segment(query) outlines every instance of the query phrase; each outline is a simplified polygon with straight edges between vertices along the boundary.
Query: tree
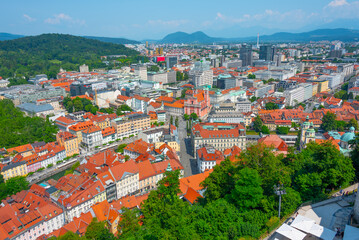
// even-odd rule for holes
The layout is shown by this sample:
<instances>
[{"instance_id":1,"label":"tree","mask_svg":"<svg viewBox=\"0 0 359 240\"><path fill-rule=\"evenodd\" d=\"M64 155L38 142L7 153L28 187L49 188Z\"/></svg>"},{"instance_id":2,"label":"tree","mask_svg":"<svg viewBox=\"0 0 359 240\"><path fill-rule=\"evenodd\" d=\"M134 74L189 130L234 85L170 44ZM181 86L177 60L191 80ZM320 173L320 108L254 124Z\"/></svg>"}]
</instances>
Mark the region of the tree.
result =
<instances>
[{"instance_id":1,"label":"tree","mask_svg":"<svg viewBox=\"0 0 359 240\"><path fill-rule=\"evenodd\" d=\"M284 135L288 134L289 132L289 127L278 127L276 128L277 134Z\"/></svg>"},{"instance_id":2,"label":"tree","mask_svg":"<svg viewBox=\"0 0 359 240\"><path fill-rule=\"evenodd\" d=\"M325 107L323 105L319 105L319 108L317 109L323 109Z\"/></svg>"},{"instance_id":3,"label":"tree","mask_svg":"<svg viewBox=\"0 0 359 240\"><path fill-rule=\"evenodd\" d=\"M171 114L170 120L170 124L173 125L173 116Z\"/></svg>"},{"instance_id":4,"label":"tree","mask_svg":"<svg viewBox=\"0 0 359 240\"><path fill-rule=\"evenodd\" d=\"M350 92L348 96L348 99L354 99L353 92Z\"/></svg>"},{"instance_id":5,"label":"tree","mask_svg":"<svg viewBox=\"0 0 359 240\"><path fill-rule=\"evenodd\" d=\"M268 127L264 125L263 125L261 129L261 132L264 134L270 134L270 131Z\"/></svg>"},{"instance_id":6,"label":"tree","mask_svg":"<svg viewBox=\"0 0 359 240\"><path fill-rule=\"evenodd\" d=\"M235 175L235 167L231 161L227 158L221 164L214 167L214 170L201 184L205 190L205 200L211 202L209 201L214 201L224 197L228 194L230 194L235 184L234 173Z\"/></svg>"},{"instance_id":7,"label":"tree","mask_svg":"<svg viewBox=\"0 0 359 240\"><path fill-rule=\"evenodd\" d=\"M253 102L257 100L258 99L254 96L253 96L250 98L250 102Z\"/></svg>"},{"instance_id":8,"label":"tree","mask_svg":"<svg viewBox=\"0 0 359 240\"><path fill-rule=\"evenodd\" d=\"M358 122L353 118L351 119L350 120L347 126L348 128L353 127L356 129L354 130L359 130Z\"/></svg>"},{"instance_id":9,"label":"tree","mask_svg":"<svg viewBox=\"0 0 359 240\"><path fill-rule=\"evenodd\" d=\"M248 79L256 79L256 76L253 74L248 74Z\"/></svg>"},{"instance_id":10,"label":"tree","mask_svg":"<svg viewBox=\"0 0 359 240\"><path fill-rule=\"evenodd\" d=\"M58 237L57 239L60 240L79 240L81 239L78 234L75 233L70 231L68 231L63 235ZM50 239L52 239L51 237Z\"/></svg>"},{"instance_id":11,"label":"tree","mask_svg":"<svg viewBox=\"0 0 359 240\"><path fill-rule=\"evenodd\" d=\"M262 129L263 123L259 115L257 115L253 123L253 128L256 132L260 132Z\"/></svg>"},{"instance_id":12,"label":"tree","mask_svg":"<svg viewBox=\"0 0 359 240\"><path fill-rule=\"evenodd\" d=\"M329 111L323 116L322 121L321 127L324 131L328 132L326 131L336 130L337 127L336 122L336 115L333 113Z\"/></svg>"},{"instance_id":13,"label":"tree","mask_svg":"<svg viewBox=\"0 0 359 240\"><path fill-rule=\"evenodd\" d=\"M269 102L265 104L265 108L266 110L270 110L279 109L278 105L272 102Z\"/></svg>"},{"instance_id":14,"label":"tree","mask_svg":"<svg viewBox=\"0 0 359 240\"><path fill-rule=\"evenodd\" d=\"M83 104L82 103L80 99L75 99L74 103L74 107L75 111L76 112L84 110Z\"/></svg>"},{"instance_id":15,"label":"tree","mask_svg":"<svg viewBox=\"0 0 359 240\"><path fill-rule=\"evenodd\" d=\"M278 90L278 92L284 92L284 88L282 87L281 86Z\"/></svg>"},{"instance_id":16,"label":"tree","mask_svg":"<svg viewBox=\"0 0 359 240\"><path fill-rule=\"evenodd\" d=\"M180 118L176 117L175 121L175 125L178 129L179 125L179 119Z\"/></svg>"},{"instance_id":17,"label":"tree","mask_svg":"<svg viewBox=\"0 0 359 240\"><path fill-rule=\"evenodd\" d=\"M124 148L128 145L126 144L120 144L117 149L117 152L123 153L124 152Z\"/></svg>"},{"instance_id":18,"label":"tree","mask_svg":"<svg viewBox=\"0 0 359 240\"><path fill-rule=\"evenodd\" d=\"M89 226L87 227L85 235L86 239L97 240L114 240L116 239L114 235L109 231L105 222L98 222L96 218L93 218L93 219Z\"/></svg>"},{"instance_id":19,"label":"tree","mask_svg":"<svg viewBox=\"0 0 359 240\"><path fill-rule=\"evenodd\" d=\"M351 159L343 155L331 142L328 141L320 144L313 142L308 143L305 148L298 154L294 154L293 166L294 172L294 181L296 189L300 192L303 199L309 199L317 197L324 193L326 189L330 190L342 186L349 184L354 178L355 173Z\"/></svg>"},{"instance_id":20,"label":"tree","mask_svg":"<svg viewBox=\"0 0 359 240\"><path fill-rule=\"evenodd\" d=\"M242 169L234 176L235 180L235 185L230 195L228 195L228 201L233 203L237 206L240 211L247 211L251 209L256 208L259 204L263 196L263 190L261 187L261 179L257 171L257 170L246 167Z\"/></svg>"},{"instance_id":21,"label":"tree","mask_svg":"<svg viewBox=\"0 0 359 240\"><path fill-rule=\"evenodd\" d=\"M121 108L117 108L116 113L116 115L121 116L121 115L125 115L126 114L122 112Z\"/></svg>"},{"instance_id":22,"label":"tree","mask_svg":"<svg viewBox=\"0 0 359 240\"><path fill-rule=\"evenodd\" d=\"M151 65L148 69L149 72L158 72L160 70L159 66L155 65Z\"/></svg>"},{"instance_id":23,"label":"tree","mask_svg":"<svg viewBox=\"0 0 359 240\"><path fill-rule=\"evenodd\" d=\"M130 158L130 156L128 155L123 156L125 157L125 161L128 161Z\"/></svg>"},{"instance_id":24,"label":"tree","mask_svg":"<svg viewBox=\"0 0 359 240\"><path fill-rule=\"evenodd\" d=\"M6 191L7 195L12 195L23 190L27 190L29 188L29 184L24 176L19 176L8 179L6 182Z\"/></svg>"},{"instance_id":25,"label":"tree","mask_svg":"<svg viewBox=\"0 0 359 240\"><path fill-rule=\"evenodd\" d=\"M139 216L140 214L138 209L136 208L135 208L132 210L124 207L121 209L122 211L121 219L118 225L118 232L121 233L121 237L125 238L127 234L128 235L133 234L139 231L140 229L139 221L140 222Z\"/></svg>"},{"instance_id":26,"label":"tree","mask_svg":"<svg viewBox=\"0 0 359 240\"><path fill-rule=\"evenodd\" d=\"M196 113L191 113L190 116L191 119L195 121L196 119L197 121L198 117Z\"/></svg>"},{"instance_id":27,"label":"tree","mask_svg":"<svg viewBox=\"0 0 359 240\"><path fill-rule=\"evenodd\" d=\"M348 124L344 121L335 121L336 125L336 129L339 131L344 131L344 129L347 125Z\"/></svg>"},{"instance_id":28,"label":"tree","mask_svg":"<svg viewBox=\"0 0 359 240\"><path fill-rule=\"evenodd\" d=\"M0 174L0 184L6 183L5 182L2 174Z\"/></svg>"},{"instance_id":29,"label":"tree","mask_svg":"<svg viewBox=\"0 0 359 240\"><path fill-rule=\"evenodd\" d=\"M154 239L185 239L198 238L189 217L189 213L190 209L187 203L178 198L177 194L180 194L179 183L179 170L168 172L164 172L164 178L159 181L158 189L150 192L147 200L143 204L141 210L143 214L143 222L145 226L151 230L152 234L155 234L156 238Z\"/></svg>"},{"instance_id":30,"label":"tree","mask_svg":"<svg viewBox=\"0 0 359 240\"><path fill-rule=\"evenodd\" d=\"M186 121L190 119L190 116L188 114L184 114L184 120L186 120Z\"/></svg>"}]
</instances>

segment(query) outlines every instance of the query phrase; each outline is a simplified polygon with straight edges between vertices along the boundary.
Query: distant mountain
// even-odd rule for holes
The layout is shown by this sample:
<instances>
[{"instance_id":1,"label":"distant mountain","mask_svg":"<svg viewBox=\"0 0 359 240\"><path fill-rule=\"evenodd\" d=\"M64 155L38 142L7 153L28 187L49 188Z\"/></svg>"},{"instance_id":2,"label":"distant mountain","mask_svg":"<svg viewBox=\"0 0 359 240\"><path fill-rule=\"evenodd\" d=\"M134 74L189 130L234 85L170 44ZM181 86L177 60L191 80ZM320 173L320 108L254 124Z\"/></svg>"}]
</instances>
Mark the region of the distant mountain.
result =
<instances>
[{"instance_id":1,"label":"distant mountain","mask_svg":"<svg viewBox=\"0 0 359 240\"><path fill-rule=\"evenodd\" d=\"M307 32L298 33L294 33L282 32L269 35L260 36L260 41L279 42L301 42L316 41L320 41L324 40L331 41L337 40L344 41L358 41L359 37L359 30L354 30L342 28L338 28L334 29L320 29Z\"/></svg>"},{"instance_id":2,"label":"distant mountain","mask_svg":"<svg viewBox=\"0 0 359 240\"><path fill-rule=\"evenodd\" d=\"M204 33L200 31L190 34L183 32L177 32L170 34L166 36L161 40L160 39L159 43L182 43L186 44L193 43L212 43L218 41L223 41L221 40L223 39L210 37Z\"/></svg>"},{"instance_id":3,"label":"distant mountain","mask_svg":"<svg viewBox=\"0 0 359 240\"><path fill-rule=\"evenodd\" d=\"M118 44L139 44L141 43L137 41L124 38L114 38L104 37L88 36L83 36L84 38L98 40L104 42L106 42Z\"/></svg>"},{"instance_id":4,"label":"distant mountain","mask_svg":"<svg viewBox=\"0 0 359 240\"><path fill-rule=\"evenodd\" d=\"M28 78L37 74L44 73L51 77L55 77L60 68L70 71L74 70L78 70L79 65L84 64L89 65L90 69L97 68L104 68L108 65L99 60L101 56L110 55L125 55L133 57L139 54L138 52L128 48L123 45L103 42L96 40L76 36L61 34L42 34L42 35L27 37L6 41L0 41L0 76L5 78L13 76L24 76Z\"/></svg>"},{"instance_id":5,"label":"distant mountain","mask_svg":"<svg viewBox=\"0 0 359 240\"><path fill-rule=\"evenodd\" d=\"M355 30L342 28L337 28L335 29L320 29L307 32L298 33L280 32L270 35L264 35L260 36L260 42L299 42L320 41L325 40L332 41L336 40L345 41L359 41L359 30ZM191 43L199 43L203 44L218 43L251 42L256 42L257 38L256 36L250 37L229 38L211 37L202 32L197 32L190 34L182 32L178 32L167 35L163 39L158 41L158 43L182 43L186 44Z\"/></svg>"},{"instance_id":6,"label":"distant mountain","mask_svg":"<svg viewBox=\"0 0 359 240\"><path fill-rule=\"evenodd\" d=\"M25 36L22 35L18 35L7 33L0 33L0 41L11 40L21 38Z\"/></svg>"}]
</instances>

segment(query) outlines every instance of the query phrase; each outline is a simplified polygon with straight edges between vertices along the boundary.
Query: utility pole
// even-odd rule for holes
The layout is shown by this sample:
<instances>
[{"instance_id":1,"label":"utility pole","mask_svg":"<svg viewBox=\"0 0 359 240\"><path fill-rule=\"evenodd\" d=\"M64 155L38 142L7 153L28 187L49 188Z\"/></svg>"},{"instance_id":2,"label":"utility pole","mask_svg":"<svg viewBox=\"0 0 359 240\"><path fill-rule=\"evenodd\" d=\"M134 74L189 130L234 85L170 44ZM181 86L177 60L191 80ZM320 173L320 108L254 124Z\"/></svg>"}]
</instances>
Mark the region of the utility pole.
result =
<instances>
[{"instance_id":1,"label":"utility pole","mask_svg":"<svg viewBox=\"0 0 359 240\"><path fill-rule=\"evenodd\" d=\"M285 194L286 194L285 188L284 188L283 184L279 185L281 184L276 185L278 186L274 185L274 193L279 196L279 202L278 217L280 221L281 205L281 196Z\"/></svg>"}]
</instances>

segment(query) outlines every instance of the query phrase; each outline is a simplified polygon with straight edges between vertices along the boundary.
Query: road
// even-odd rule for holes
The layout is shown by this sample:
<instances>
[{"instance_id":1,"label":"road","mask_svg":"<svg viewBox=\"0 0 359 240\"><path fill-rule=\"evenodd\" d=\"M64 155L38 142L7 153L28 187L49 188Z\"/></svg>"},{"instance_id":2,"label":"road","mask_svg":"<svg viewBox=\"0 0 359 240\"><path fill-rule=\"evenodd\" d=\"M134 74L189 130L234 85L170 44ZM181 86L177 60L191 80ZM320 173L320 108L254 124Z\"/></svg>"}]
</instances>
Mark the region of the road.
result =
<instances>
[{"instance_id":1,"label":"road","mask_svg":"<svg viewBox=\"0 0 359 240\"><path fill-rule=\"evenodd\" d=\"M119 145L124 143L127 144L134 141L138 139L138 138L139 137L135 136L134 137L123 140L109 144L104 146L100 146L99 148L89 151L85 149L80 148L80 154L76 157L63 162L63 163L54 166L50 168L46 168L46 169L40 172L36 172L32 175L27 177L28 183L33 184L42 181L42 180L47 178L71 167L76 161L80 161L86 157L86 156L90 156L110 148L116 149Z\"/></svg>"},{"instance_id":2,"label":"road","mask_svg":"<svg viewBox=\"0 0 359 240\"><path fill-rule=\"evenodd\" d=\"M33 184L41 181L56 174L69 168L78 161L79 161L83 158L80 158L78 155L77 157L70 159L64 162L53 166L54 167L44 169L44 170L40 172L36 172L32 175L27 177L27 181L31 184Z\"/></svg>"},{"instance_id":3,"label":"road","mask_svg":"<svg viewBox=\"0 0 359 240\"><path fill-rule=\"evenodd\" d=\"M186 122L182 119L179 120L179 125L178 132L180 143L180 161L184 168L184 173L185 177L193 175L198 173L198 170L196 162L194 158L193 159L192 148L191 140L188 136L187 138L186 126Z\"/></svg>"}]
</instances>

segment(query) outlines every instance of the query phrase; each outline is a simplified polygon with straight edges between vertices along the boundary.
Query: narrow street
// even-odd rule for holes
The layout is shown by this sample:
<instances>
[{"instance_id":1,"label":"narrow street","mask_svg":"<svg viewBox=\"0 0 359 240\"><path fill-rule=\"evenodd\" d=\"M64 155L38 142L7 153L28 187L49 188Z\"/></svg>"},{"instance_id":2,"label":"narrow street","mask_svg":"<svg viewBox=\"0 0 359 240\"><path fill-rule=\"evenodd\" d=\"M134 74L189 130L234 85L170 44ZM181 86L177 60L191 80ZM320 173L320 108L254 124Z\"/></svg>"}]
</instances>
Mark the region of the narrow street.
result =
<instances>
[{"instance_id":1,"label":"narrow street","mask_svg":"<svg viewBox=\"0 0 359 240\"><path fill-rule=\"evenodd\" d=\"M196 162L193 158L192 147L191 141L190 137L187 137L186 126L186 121L180 118L179 121L179 126L178 130L180 143L180 160L184 168L185 176L185 177L193 175L198 173Z\"/></svg>"}]
</instances>

